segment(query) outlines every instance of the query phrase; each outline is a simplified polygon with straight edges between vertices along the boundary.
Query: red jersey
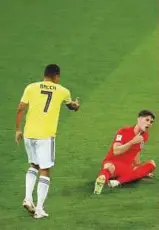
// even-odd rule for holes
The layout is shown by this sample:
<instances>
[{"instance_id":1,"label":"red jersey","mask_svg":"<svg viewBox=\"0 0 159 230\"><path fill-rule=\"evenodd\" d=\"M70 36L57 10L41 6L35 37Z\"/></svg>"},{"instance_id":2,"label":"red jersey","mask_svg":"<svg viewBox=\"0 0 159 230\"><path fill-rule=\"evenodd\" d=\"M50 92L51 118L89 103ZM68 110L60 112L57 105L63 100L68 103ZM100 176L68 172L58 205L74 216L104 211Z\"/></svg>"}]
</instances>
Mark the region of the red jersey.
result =
<instances>
[{"instance_id":1,"label":"red jersey","mask_svg":"<svg viewBox=\"0 0 159 230\"><path fill-rule=\"evenodd\" d=\"M118 156L114 155L113 151L113 147L114 143L119 142L117 143L125 144L134 138L136 135L134 132L134 126L132 127L125 127L118 130L114 138L114 140L111 146L109 151L104 160L110 161L117 160L124 162L128 164L132 164L134 160L138 153L139 152L143 149L144 145L144 144L148 139L148 132L144 132L142 135L144 140L143 141L143 142L138 144L132 145L130 149L124 153Z\"/></svg>"}]
</instances>

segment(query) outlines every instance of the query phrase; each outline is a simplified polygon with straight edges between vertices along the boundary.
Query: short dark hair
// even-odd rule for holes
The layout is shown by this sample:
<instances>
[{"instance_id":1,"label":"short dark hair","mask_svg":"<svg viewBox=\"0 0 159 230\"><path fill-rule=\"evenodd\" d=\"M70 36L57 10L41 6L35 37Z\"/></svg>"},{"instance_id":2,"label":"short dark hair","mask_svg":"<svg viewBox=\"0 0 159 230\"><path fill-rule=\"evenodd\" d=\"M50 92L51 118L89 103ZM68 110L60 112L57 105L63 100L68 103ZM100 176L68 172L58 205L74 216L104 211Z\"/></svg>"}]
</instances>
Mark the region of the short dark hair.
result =
<instances>
[{"instance_id":1,"label":"short dark hair","mask_svg":"<svg viewBox=\"0 0 159 230\"><path fill-rule=\"evenodd\" d=\"M142 117L151 116L153 119L154 121L155 117L155 116L153 112L149 110L144 109L146 110L142 110L138 113L138 117Z\"/></svg>"},{"instance_id":2,"label":"short dark hair","mask_svg":"<svg viewBox=\"0 0 159 230\"><path fill-rule=\"evenodd\" d=\"M60 67L56 64L50 64L46 66L44 72L44 76L47 77L53 77L57 75L60 75Z\"/></svg>"}]
</instances>

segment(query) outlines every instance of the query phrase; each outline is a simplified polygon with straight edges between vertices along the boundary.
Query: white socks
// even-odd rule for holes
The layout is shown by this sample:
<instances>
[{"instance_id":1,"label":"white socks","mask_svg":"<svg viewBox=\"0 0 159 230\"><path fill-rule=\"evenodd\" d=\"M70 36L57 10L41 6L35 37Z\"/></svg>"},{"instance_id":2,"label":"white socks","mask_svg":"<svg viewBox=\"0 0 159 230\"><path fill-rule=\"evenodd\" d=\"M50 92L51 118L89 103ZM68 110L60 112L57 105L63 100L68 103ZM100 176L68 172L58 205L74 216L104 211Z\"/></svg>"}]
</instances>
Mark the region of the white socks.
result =
<instances>
[{"instance_id":1,"label":"white socks","mask_svg":"<svg viewBox=\"0 0 159 230\"><path fill-rule=\"evenodd\" d=\"M45 176L40 176L39 179L37 190L37 209L43 209L43 205L47 196L49 188L50 180L50 178Z\"/></svg>"},{"instance_id":2,"label":"white socks","mask_svg":"<svg viewBox=\"0 0 159 230\"><path fill-rule=\"evenodd\" d=\"M39 179L37 189L37 209L43 209L43 206L48 193L50 181L50 178L46 176L40 176ZM36 181L38 173L38 170L32 167L30 167L27 172L26 175L26 191L25 200L28 201L33 202L33 198L32 196Z\"/></svg>"},{"instance_id":3,"label":"white socks","mask_svg":"<svg viewBox=\"0 0 159 230\"><path fill-rule=\"evenodd\" d=\"M36 181L38 173L38 170L32 167L30 167L27 172L26 177L26 191L25 200L32 202L33 200L32 195Z\"/></svg>"}]
</instances>

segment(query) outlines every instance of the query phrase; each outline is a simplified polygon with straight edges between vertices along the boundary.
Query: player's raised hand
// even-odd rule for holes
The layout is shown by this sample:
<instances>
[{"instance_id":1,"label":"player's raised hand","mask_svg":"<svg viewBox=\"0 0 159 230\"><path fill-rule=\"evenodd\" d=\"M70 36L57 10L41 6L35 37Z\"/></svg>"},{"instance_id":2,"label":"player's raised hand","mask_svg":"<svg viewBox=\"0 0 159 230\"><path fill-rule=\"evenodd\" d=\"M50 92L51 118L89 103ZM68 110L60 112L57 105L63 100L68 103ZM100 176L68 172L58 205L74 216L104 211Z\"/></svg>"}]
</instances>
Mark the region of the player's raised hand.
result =
<instances>
[{"instance_id":1,"label":"player's raised hand","mask_svg":"<svg viewBox=\"0 0 159 230\"><path fill-rule=\"evenodd\" d=\"M65 105L71 110L75 111L75 112L79 109L80 105L79 99L78 96L75 100L68 104Z\"/></svg>"},{"instance_id":2,"label":"player's raised hand","mask_svg":"<svg viewBox=\"0 0 159 230\"><path fill-rule=\"evenodd\" d=\"M137 144L143 142L143 135L142 137L141 133L138 134L133 138L131 142L133 143L131 144Z\"/></svg>"},{"instance_id":3,"label":"player's raised hand","mask_svg":"<svg viewBox=\"0 0 159 230\"><path fill-rule=\"evenodd\" d=\"M80 105L79 97L77 97L74 102L75 108L74 110L77 111L79 109Z\"/></svg>"},{"instance_id":4,"label":"player's raised hand","mask_svg":"<svg viewBox=\"0 0 159 230\"><path fill-rule=\"evenodd\" d=\"M22 131L18 130L20 131L16 131L15 138L16 143L19 144L19 141L23 138L23 134Z\"/></svg>"}]
</instances>

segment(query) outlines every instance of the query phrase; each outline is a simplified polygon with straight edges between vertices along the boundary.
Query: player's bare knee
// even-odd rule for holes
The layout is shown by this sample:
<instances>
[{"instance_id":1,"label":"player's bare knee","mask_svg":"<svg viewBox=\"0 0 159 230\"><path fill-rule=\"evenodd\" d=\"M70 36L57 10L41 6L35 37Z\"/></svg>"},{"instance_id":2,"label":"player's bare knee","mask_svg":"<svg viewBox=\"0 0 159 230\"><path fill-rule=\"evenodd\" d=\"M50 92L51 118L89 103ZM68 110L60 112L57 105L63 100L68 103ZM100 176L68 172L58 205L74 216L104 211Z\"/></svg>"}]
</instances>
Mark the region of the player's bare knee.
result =
<instances>
[{"instance_id":1,"label":"player's bare knee","mask_svg":"<svg viewBox=\"0 0 159 230\"><path fill-rule=\"evenodd\" d=\"M40 170L40 175L43 176L49 177L50 170L49 169L49 168L45 169L40 169L39 172Z\"/></svg>"},{"instance_id":2,"label":"player's bare knee","mask_svg":"<svg viewBox=\"0 0 159 230\"><path fill-rule=\"evenodd\" d=\"M111 174L113 174L115 170L115 166L111 163L105 163L104 165L104 169L108 169Z\"/></svg>"}]
</instances>

